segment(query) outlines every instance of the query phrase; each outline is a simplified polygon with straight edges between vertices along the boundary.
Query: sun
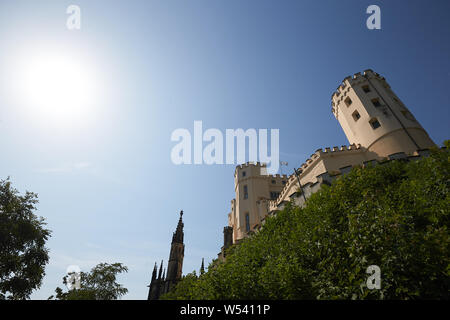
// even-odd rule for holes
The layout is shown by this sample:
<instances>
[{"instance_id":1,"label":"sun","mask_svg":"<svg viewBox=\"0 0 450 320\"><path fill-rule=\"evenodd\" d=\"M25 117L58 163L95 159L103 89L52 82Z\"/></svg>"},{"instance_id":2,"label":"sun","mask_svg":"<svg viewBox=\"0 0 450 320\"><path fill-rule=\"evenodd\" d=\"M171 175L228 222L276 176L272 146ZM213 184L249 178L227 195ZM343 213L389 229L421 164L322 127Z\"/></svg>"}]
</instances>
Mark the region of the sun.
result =
<instances>
[{"instance_id":1,"label":"sun","mask_svg":"<svg viewBox=\"0 0 450 320\"><path fill-rule=\"evenodd\" d=\"M91 68L83 61L71 55L64 54L39 53L41 54L32 54L21 61L18 77L19 87L18 93L31 116L42 119L48 122L64 124L72 123L81 121L93 115L96 101L96 83L95 75Z\"/></svg>"}]
</instances>

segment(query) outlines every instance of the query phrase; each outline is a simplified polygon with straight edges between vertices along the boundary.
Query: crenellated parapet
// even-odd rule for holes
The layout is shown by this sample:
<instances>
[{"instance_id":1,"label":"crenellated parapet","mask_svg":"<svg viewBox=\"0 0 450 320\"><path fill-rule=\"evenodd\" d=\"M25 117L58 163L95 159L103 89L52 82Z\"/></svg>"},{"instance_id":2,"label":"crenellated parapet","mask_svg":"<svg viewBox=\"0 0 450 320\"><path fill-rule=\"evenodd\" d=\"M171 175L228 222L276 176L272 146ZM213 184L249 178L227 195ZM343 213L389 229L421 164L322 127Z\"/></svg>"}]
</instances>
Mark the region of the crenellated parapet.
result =
<instances>
[{"instance_id":1,"label":"crenellated parapet","mask_svg":"<svg viewBox=\"0 0 450 320\"><path fill-rule=\"evenodd\" d=\"M299 171L302 172L306 171L306 170L314 164L320 159L327 156L333 155L337 155L350 154L348 153L357 151L358 152L363 151L360 144L356 145L357 144L353 144L348 146L344 145L340 147L334 146L333 148L327 147L323 149L321 148L316 150L314 154L313 154L300 166Z\"/></svg>"},{"instance_id":2,"label":"crenellated parapet","mask_svg":"<svg viewBox=\"0 0 450 320\"><path fill-rule=\"evenodd\" d=\"M240 180L251 177L263 177L269 179L269 178L277 180L283 180L288 178L288 175L284 174L275 174L271 175L266 173L267 164L259 162L246 162L245 164L241 164L236 166L234 175L236 184ZM245 176L241 173L245 171L246 172Z\"/></svg>"},{"instance_id":3,"label":"crenellated parapet","mask_svg":"<svg viewBox=\"0 0 450 320\"><path fill-rule=\"evenodd\" d=\"M273 175L269 175L270 177L278 179L285 179L289 177L285 174L281 175L280 174L277 174Z\"/></svg>"},{"instance_id":4,"label":"crenellated parapet","mask_svg":"<svg viewBox=\"0 0 450 320\"><path fill-rule=\"evenodd\" d=\"M353 152L362 152L361 145L352 144L354 145L344 146L338 147L336 146L332 148L329 147L317 149L314 154L313 154L302 164L298 170L300 180L305 176L309 169L315 166L317 162L325 158L338 155L340 156L344 156ZM293 174L288 177L285 185L281 192L276 200L270 200L269 205L276 206L284 199L290 195L287 193L292 193L292 186L296 185L298 189L298 181L296 176L297 175ZM315 180L319 180L321 175L315 177ZM330 174L335 174L335 172L331 172Z\"/></svg>"},{"instance_id":5,"label":"crenellated parapet","mask_svg":"<svg viewBox=\"0 0 450 320\"><path fill-rule=\"evenodd\" d=\"M288 181L277 199L268 201L268 212L272 213L278 210L281 210L284 204L292 200L301 207L304 203L304 199L309 197L314 193L318 191L323 184L331 185L331 184L335 179L348 173L356 166L365 167L381 164L382 165L394 160L413 161L429 155L429 150L418 150L415 154L411 155L400 152L389 155L386 159L378 160L380 159L375 159L364 161L363 163L352 166L350 165L343 167L331 172L325 172L316 176L315 182L309 182L302 186L302 192L300 192L299 193L298 181L294 175L290 176ZM357 146L353 146L353 149L348 148L347 150L358 150ZM295 191L292 190L292 186L295 186ZM320 149L317 152L321 150L325 153L328 152ZM306 196L302 197L302 193ZM326 150L330 148L325 148Z\"/></svg>"},{"instance_id":6,"label":"crenellated parapet","mask_svg":"<svg viewBox=\"0 0 450 320\"><path fill-rule=\"evenodd\" d=\"M350 145L342 145L341 147L335 146L331 148L332 147L327 147L324 149L320 149L316 150L315 154L320 156L321 155L326 154L347 152L361 149L361 145L359 144L352 144Z\"/></svg>"},{"instance_id":7,"label":"crenellated parapet","mask_svg":"<svg viewBox=\"0 0 450 320\"><path fill-rule=\"evenodd\" d=\"M248 172L248 176L254 176L263 175L266 171L267 165L266 163L256 162L247 162L243 164L241 164L236 166L234 174L236 180L240 176L239 173L243 171L244 171Z\"/></svg>"},{"instance_id":8,"label":"crenellated parapet","mask_svg":"<svg viewBox=\"0 0 450 320\"><path fill-rule=\"evenodd\" d=\"M385 88L390 88L389 84L386 82L385 78L370 69L366 69L362 75L360 72L356 73L352 76L346 77L333 93L331 97L332 113L337 117L338 113L338 109L348 95L348 93L352 87L366 83L370 79L376 79L380 81Z\"/></svg>"},{"instance_id":9,"label":"crenellated parapet","mask_svg":"<svg viewBox=\"0 0 450 320\"><path fill-rule=\"evenodd\" d=\"M267 165L266 163L256 162L250 162L252 161L241 164L240 164L236 166L236 170L241 169L243 169L256 166L257 167L266 167Z\"/></svg>"}]
</instances>

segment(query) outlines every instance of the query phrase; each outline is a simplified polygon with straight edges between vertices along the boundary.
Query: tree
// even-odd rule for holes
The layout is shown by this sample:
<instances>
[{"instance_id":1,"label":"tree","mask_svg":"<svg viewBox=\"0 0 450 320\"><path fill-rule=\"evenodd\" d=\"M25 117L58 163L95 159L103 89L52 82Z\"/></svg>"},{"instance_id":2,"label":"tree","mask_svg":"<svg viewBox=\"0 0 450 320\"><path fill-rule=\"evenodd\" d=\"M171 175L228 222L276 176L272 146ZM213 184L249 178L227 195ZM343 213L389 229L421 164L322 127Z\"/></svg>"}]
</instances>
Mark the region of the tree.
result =
<instances>
[{"instance_id":1,"label":"tree","mask_svg":"<svg viewBox=\"0 0 450 320\"><path fill-rule=\"evenodd\" d=\"M68 285L73 276L79 276L80 282L80 288L78 289L74 287L65 292L59 287L56 288L56 299L61 300L115 300L126 294L129 290L116 282L117 275L123 272L128 272L128 268L120 263L115 263L111 264L105 263L101 263L92 268L89 273L82 272L78 275L74 275L70 274L63 277L63 281L64 285ZM53 299L52 295L49 299Z\"/></svg>"},{"instance_id":2,"label":"tree","mask_svg":"<svg viewBox=\"0 0 450 320\"><path fill-rule=\"evenodd\" d=\"M211 265L207 272L199 278L189 277L183 278L172 293L165 297L171 299L450 299L450 240L449 231L450 177L450 144L447 140L445 149L433 149L430 156L414 161L395 160L365 168L355 168L349 173L339 178L329 186L323 185L320 190L309 198L304 209L290 205L272 217L268 217L264 226L259 232L230 248L225 262ZM381 290L367 288L367 268L371 265L377 265L381 270Z\"/></svg>"},{"instance_id":3,"label":"tree","mask_svg":"<svg viewBox=\"0 0 450 320\"><path fill-rule=\"evenodd\" d=\"M36 216L33 212L38 201L36 194L28 191L24 195L20 195L18 191L12 187L9 178L5 180L0 180L0 299L27 299L33 290L40 288L45 272L45 266L49 260L48 249L44 246L50 235L51 231L43 227L46 225L43 218Z\"/></svg>"},{"instance_id":4,"label":"tree","mask_svg":"<svg viewBox=\"0 0 450 320\"><path fill-rule=\"evenodd\" d=\"M160 297L161 300L169 300L186 299L186 297L195 297L197 289L196 286L198 278L195 271L191 272L182 278L182 279L175 287L173 291L172 290Z\"/></svg>"}]
</instances>

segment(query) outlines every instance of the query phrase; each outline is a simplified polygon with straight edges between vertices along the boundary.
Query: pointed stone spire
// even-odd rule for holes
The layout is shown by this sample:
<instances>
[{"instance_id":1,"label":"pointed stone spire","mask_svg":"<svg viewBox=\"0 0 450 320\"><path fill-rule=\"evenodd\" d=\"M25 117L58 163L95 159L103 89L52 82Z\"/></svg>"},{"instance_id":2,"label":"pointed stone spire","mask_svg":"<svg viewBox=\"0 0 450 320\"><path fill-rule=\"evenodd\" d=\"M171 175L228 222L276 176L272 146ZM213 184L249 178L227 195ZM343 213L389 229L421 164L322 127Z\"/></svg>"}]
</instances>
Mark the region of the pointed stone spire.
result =
<instances>
[{"instance_id":1,"label":"pointed stone spire","mask_svg":"<svg viewBox=\"0 0 450 320\"><path fill-rule=\"evenodd\" d=\"M166 275L166 268L164 268L163 275L162 281L163 280L164 282Z\"/></svg>"},{"instance_id":2,"label":"pointed stone spire","mask_svg":"<svg viewBox=\"0 0 450 320\"><path fill-rule=\"evenodd\" d=\"M152 274L152 278L149 286L148 300L154 300L158 298L159 296L159 282L156 277L157 277L157 263L155 262L154 268Z\"/></svg>"},{"instance_id":3,"label":"pointed stone spire","mask_svg":"<svg viewBox=\"0 0 450 320\"><path fill-rule=\"evenodd\" d=\"M157 263L155 262L154 268L152 274L152 281L151 279L152 283L156 278L157 272Z\"/></svg>"},{"instance_id":4,"label":"pointed stone spire","mask_svg":"<svg viewBox=\"0 0 450 320\"><path fill-rule=\"evenodd\" d=\"M172 243L183 243L184 233L183 234L183 229L184 225L182 219L183 214L183 210L180 211L180 216L178 224L176 230L173 235Z\"/></svg>"},{"instance_id":5,"label":"pointed stone spire","mask_svg":"<svg viewBox=\"0 0 450 320\"><path fill-rule=\"evenodd\" d=\"M202 258L202 262L200 270L200 275L203 275L205 273L204 264L204 258Z\"/></svg>"},{"instance_id":6,"label":"pointed stone spire","mask_svg":"<svg viewBox=\"0 0 450 320\"><path fill-rule=\"evenodd\" d=\"M161 279L163 267L163 261L162 259L160 269L159 270L158 279Z\"/></svg>"}]
</instances>

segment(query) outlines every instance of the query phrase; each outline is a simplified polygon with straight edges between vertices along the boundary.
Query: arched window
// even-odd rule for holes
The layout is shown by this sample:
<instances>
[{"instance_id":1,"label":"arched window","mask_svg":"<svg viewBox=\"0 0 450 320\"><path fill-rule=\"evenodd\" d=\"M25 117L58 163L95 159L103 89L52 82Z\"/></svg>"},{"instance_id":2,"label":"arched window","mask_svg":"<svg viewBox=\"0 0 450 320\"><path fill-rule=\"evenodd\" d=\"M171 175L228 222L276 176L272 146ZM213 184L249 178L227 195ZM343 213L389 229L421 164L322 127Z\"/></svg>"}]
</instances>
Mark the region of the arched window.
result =
<instances>
[{"instance_id":1,"label":"arched window","mask_svg":"<svg viewBox=\"0 0 450 320\"><path fill-rule=\"evenodd\" d=\"M249 213L246 213L245 218L245 224L246 232L249 232L250 230L250 224L249 217Z\"/></svg>"}]
</instances>

